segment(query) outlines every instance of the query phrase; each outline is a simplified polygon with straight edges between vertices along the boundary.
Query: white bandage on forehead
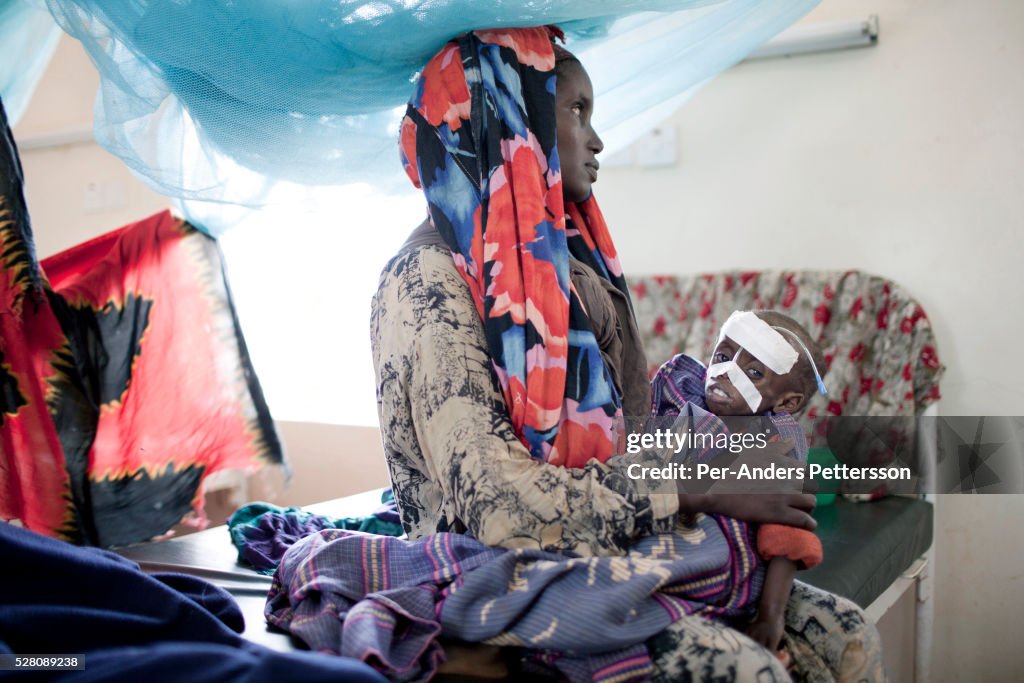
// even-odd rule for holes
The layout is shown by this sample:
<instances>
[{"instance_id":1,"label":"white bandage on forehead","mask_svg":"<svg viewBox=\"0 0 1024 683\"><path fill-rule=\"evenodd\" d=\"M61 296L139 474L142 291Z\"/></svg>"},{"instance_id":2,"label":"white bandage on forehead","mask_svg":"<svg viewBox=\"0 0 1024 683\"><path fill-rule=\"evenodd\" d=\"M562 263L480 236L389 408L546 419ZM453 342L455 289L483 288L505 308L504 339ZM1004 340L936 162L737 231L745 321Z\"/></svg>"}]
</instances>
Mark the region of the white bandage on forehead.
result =
<instances>
[{"instance_id":1,"label":"white bandage on forehead","mask_svg":"<svg viewBox=\"0 0 1024 683\"><path fill-rule=\"evenodd\" d=\"M719 342L727 337L778 375L784 375L792 369L799 357L797 352L785 337L753 313L748 311L742 312L737 311L732 314L721 328Z\"/></svg>"},{"instance_id":2,"label":"white bandage on forehead","mask_svg":"<svg viewBox=\"0 0 1024 683\"><path fill-rule=\"evenodd\" d=\"M725 362L715 363L709 366L706 377L705 392L715 383L714 378L726 375L732 384L739 392L749 407L752 413L757 413L762 400L762 396L743 370L733 360Z\"/></svg>"}]
</instances>

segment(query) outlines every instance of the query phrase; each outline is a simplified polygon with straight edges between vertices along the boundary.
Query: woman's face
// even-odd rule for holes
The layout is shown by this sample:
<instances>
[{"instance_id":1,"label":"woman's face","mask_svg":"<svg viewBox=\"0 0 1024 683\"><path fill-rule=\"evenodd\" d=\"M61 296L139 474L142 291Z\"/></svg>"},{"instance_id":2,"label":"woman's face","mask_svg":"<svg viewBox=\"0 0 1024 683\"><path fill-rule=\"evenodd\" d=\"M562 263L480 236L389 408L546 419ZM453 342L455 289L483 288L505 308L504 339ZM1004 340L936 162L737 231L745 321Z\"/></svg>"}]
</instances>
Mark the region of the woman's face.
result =
<instances>
[{"instance_id":1,"label":"woman's face","mask_svg":"<svg viewBox=\"0 0 1024 683\"><path fill-rule=\"evenodd\" d=\"M593 110L593 89L589 77L579 62L569 60L558 63L556 82L556 120L557 148L560 160L563 195L566 201L579 202L584 200L591 194L591 186L597 179L599 164L595 156L602 151L604 145L590 124Z\"/></svg>"}]
</instances>

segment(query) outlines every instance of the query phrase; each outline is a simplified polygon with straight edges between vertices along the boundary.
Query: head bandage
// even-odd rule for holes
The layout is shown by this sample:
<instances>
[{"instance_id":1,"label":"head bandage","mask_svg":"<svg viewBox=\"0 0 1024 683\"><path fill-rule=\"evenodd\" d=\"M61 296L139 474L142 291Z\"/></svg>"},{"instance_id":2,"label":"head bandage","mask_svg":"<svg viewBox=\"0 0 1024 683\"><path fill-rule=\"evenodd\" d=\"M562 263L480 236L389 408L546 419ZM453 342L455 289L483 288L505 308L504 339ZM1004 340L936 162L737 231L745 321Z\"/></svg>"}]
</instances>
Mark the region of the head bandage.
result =
<instances>
[{"instance_id":1,"label":"head bandage","mask_svg":"<svg viewBox=\"0 0 1024 683\"><path fill-rule=\"evenodd\" d=\"M730 316L722 327L718 342L727 337L778 375L787 374L797 362L799 356L797 352L782 334L752 312L746 311L737 311Z\"/></svg>"},{"instance_id":2,"label":"head bandage","mask_svg":"<svg viewBox=\"0 0 1024 683\"><path fill-rule=\"evenodd\" d=\"M809 351L797 335L786 329L770 326L751 311L737 312L730 316L722 327L718 343L728 337L739 347L731 360L710 365L707 373L705 387L706 392L714 383L714 378L726 375L745 401L752 412L757 412L763 398L748 376L735 361L743 349L778 375L789 374L800 356L782 333L792 338L806 355L815 375L819 391L823 394L827 393L815 363Z\"/></svg>"},{"instance_id":3,"label":"head bandage","mask_svg":"<svg viewBox=\"0 0 1024 683\"><path fill-rule=\"evenodd\" d=\"M749 378L733 359L729 361L711 364L708 368L705 385L705 393L715 383L714 379L726 374L732 384L739 392L749 407L752 413L756 413L762 401L762 396Z\"/></svg>"}]
</instances>

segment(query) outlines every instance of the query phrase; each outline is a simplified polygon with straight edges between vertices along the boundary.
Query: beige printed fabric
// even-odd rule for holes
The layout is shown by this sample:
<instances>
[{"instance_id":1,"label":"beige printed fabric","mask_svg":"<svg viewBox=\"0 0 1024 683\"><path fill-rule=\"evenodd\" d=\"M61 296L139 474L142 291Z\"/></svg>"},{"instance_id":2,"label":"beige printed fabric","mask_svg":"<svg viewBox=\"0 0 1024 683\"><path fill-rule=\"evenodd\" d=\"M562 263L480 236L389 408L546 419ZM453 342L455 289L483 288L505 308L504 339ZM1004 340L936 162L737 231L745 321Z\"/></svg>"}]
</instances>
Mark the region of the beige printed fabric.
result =
<instances>
[{"instance_id":1,"label":"beige printed fabric","mask_svg":"<svg viewBox=\"0 0 1024 683\"><path fill-rule=\"evenodd\" d=\"M469 292L445 247L423 245L402 251L385 268L372 306L371 331L379 413L386 457L403 525L411 539L441 531L468 532L490 546L533 548L584 555L623 555L634 538L673 529L678 506L675 496L642 494L624 471L627 465L647 456L613 457L603 465L593 460L581 470L556 467L534 460L515 436L486 349L484 331Z\"/></svg>"}]
</instances>

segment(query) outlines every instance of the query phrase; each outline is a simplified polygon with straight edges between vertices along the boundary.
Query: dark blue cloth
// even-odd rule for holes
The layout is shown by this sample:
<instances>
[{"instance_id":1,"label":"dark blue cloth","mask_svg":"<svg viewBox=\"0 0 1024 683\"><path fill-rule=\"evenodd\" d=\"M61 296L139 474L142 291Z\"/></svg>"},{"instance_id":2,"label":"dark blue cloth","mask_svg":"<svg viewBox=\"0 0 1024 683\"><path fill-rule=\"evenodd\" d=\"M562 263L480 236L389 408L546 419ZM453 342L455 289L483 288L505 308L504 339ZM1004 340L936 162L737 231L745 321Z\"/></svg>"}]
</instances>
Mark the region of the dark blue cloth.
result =
<instances>
[{"instance_id":1,"label":"dark blue cloth","mask_svg":"<svg viewBox=\"0 0 1024 683\"><path fill-rule=\"evenodd\" d=\"M364 664L351 659L308 653L281 654L249 642L239 635L244 623L239 607L229 593L203 580L182 574L146 575L135 563L102 549L78 547L0 522L0 651L22 654L85 654L85 671L36 673L0 672L0 679L15 677L76 681L109 680L153 681L170 680L207 681L303 681L338 680L379 683L387 680Z\"/></svg>"}]
</instances>

